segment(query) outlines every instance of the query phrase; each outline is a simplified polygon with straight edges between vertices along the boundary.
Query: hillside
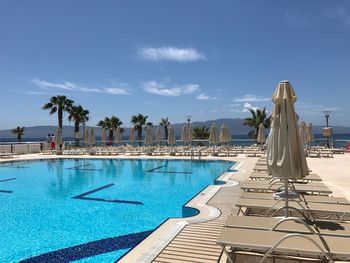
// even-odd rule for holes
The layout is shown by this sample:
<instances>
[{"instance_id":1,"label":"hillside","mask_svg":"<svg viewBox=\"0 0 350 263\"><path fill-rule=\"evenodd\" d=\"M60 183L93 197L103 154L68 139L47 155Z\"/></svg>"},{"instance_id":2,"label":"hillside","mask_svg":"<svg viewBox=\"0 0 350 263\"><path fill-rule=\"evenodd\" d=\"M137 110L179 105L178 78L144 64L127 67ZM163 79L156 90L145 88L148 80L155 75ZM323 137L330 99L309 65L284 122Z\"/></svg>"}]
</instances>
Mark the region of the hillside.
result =
<instances>
[{"instance_id":1,"label":"hillside","mask_svg":"<svg viewBox=\"0 0 350 263\"><path fill-rule=\"evenodd\" d=\"M205 126L209 127L215 122L220 130L221 125L225 123L229 126L231 134L243 136L248 134L250 129L249 127L243 125L244 120L237 118L235 119L229 118L222 119L210 120L203 122L192 122L192 127L201 126L205 125ZM24 138L26 140L41 138L44 140L48 133L55 133L56 127L54 126L35 126L31 127L26 127ZM335 134L350 134L350 127L334 126L333 128ZM11 130L0 130L0 139L16 139L15 135L11 133ZM63 126L63 133L67 139L73 137L74 131L74 126ZM175 129L176 135L180 136L182 128L185 123L171 124ZM322 133L322 126L314 126L314 133L318 134ZM130 133L130 128L125 128L125 132L122 137L128 137ZM96 127L95 133L98 138L101 134L101 129ZM158 126L156 125L154 128L154 133Z\"/></svg>"}]
</instances>

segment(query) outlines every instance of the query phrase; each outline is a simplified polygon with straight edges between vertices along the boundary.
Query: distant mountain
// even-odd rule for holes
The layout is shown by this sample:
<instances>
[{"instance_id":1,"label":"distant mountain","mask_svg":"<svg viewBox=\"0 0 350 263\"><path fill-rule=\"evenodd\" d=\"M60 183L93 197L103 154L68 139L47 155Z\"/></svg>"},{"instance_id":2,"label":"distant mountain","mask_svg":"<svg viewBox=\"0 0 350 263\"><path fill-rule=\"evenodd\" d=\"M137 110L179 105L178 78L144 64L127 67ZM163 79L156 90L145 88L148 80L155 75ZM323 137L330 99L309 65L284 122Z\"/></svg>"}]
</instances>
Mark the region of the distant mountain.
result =
<instances>
[{"instance_id":1,"label":"distant mountain","mask_svg":"<svg viewBox=\"0 0 350 263\"><path fill-rule=\"evenodd\" d=\"M247 135L251 129L247 126L243 126L244 120L238 118L234 119L230 118L221 118L223 119L210 120L203 122L191 122L192 127L202 126L204 125L209 127L215 122L219 129L225 122L229 127L230 131L233 136L240 136ZM46 139L48 133L55 133L56 126L35 126L31 127L26 127L24 138L26 140L42 138L42 141ZM0 140L7 139L13 139L15 142L16 138L15 135L11 133L11 130L0 130ZM350 127L338 126L333 126L333 130L335 134L350 134ZM72 138L74 135L74 126L63 126L63 133L66 138ZM179 136L181 135L182 128L185 123L179 123L175 124L172 124L175 130L176 135ZM313 130L315 134L321 134L323 126L314 126ZM94 133L97 137L101 136L101 129L97 126ZM125 128L125 132L123 135L125 138L129 136L130 132L130 128ZM156 131L158 125L156 125L153 130ZM162 135L163 133L163 127L162 129Z\"/></svg>"}]
</instances>

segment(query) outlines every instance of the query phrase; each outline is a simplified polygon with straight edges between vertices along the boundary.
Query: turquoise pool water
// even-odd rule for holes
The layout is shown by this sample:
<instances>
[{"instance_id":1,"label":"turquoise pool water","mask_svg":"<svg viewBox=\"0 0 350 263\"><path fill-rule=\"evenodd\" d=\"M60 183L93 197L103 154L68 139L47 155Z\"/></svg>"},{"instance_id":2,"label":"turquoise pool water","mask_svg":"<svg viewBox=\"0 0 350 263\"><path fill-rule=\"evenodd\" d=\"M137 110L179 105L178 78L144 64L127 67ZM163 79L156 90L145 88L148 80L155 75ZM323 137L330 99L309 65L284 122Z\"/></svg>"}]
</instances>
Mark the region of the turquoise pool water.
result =
<instances>
[{"instance_id":1,"label":"turquoise pool water","mask_svg":"<svg viewBox=\"0 0 350 263\"><path fill-rule=\"evenodd\" d=\"M214 183L216 178L234 164L232 162L214 161L152 160L110 160L67 159L26 162L0 163L0 234L1 238L0 255L0 262L79 262L115 262L154 230L169 217L181 217L183 205L206 186Z\"/></svg>"}]
</instances>

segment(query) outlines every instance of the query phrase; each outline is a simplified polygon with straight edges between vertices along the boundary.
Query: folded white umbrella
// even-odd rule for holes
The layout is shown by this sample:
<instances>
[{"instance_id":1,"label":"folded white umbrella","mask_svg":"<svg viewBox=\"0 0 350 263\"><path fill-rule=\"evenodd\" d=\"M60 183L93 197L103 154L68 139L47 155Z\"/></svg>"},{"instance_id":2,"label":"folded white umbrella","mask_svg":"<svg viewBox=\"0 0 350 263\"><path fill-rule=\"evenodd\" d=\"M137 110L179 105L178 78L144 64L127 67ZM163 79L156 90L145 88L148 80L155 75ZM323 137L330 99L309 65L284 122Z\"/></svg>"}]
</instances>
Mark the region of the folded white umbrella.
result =
<instances>
[{"instance_id":1,"label":"folded white umbrella","mask_svg":"<svg viewBox=\"0 0 350 263\"><path fill-rule=\"evenodd\" d=\"M156 131L156 141L159 145L163 142L162 141L161 129L159 125Z\"/></svg>"},{"instance_id":2,"label":"folded white umbrella","mask_svg":"<svg viewBox=\"0 0 350 263\"><path fill-rule=\"evenodd\" d=\"M302 144L306 144L307 142L307 127L305 122L303 121L302 121L299 127L299 131L300 137Z\"/></svg>"},{"instance_id":3,"label":"folded white umbrella","mask_svg":"<svg viewBox=\"0 0 350 263\"><path fill-rule=\"evenodd\" d=\"M146 132L144 140L144 144L147 145L152 145L153 143L153 138L152 129L153 127L149 125L146 128Z\"/></svg>"},{"instance_id":4,"label":"folded white umbrella","mask_svg":"<svg viewBox=\"0 0 350 263\"><path fill-rule=\"evenodd\" d=\"M187 137L188 135L187 139L188 143L192 143L193 139L193 131L192 126L189 126L188 131Z\"/></svg>"},{"instance_id":5,"label":"folded white umbrella","mask_svg":"<svg viewBox=\"0 0 350 263\"><path fill-rule=\"evenodd\" d=\"M263 123L260 123L258 131L257 140L257 142L261 144L265 144L266 140L265 131L265 127Z\"/></svg>"},{"instance_id":6,"label":"folded white umbrella","mask_svg":"<svg viewBox=\"0 0 350 263\"><path fill-rule=\"evenodd\" d=\"M169 126L168 131L168 144L170 145L174 145L176 144L176 140L174 128L171 126Z\"/></svg>"},{"instance_id":7,"label":"folded white umbrella","mask_svg":"<svg viewBox=\"0 0 350 263\"><path fill-rule=\"evenodd\" d=\"M269 173L276 177L280 177L285 183L284 192L276 194L277 197L285 199L286 205L285 203L286 216L289 216L288 207L288 198L295 197L296 193L290 193L288 189L288 179L300 179L304 177L308 174L308 169L303 147L298 130L297 116L295 111L294 104L297 98L293 88L289 81L281 81L278 86L272 98L272 99L275 104L272 115L272 125L267 142L267 164Z\"/></svg>"},{"instance_id":8,"label":"folded white umbrella","mask_svg":"<svg viewBox=\"0 0 350 263\"><path fill-rule=\"evenodd\" d=\"M84 131L84 142L86 145L90 144L89 141L90 139L89 128L86 127Z\"/></svg>"},{"instance_id":9,"label":"folded white umbrella","mask_svg":"<svg viewBox=\"0 0 350 263\"><path fill-rule=\"evenodd\" d=\"M102 144L105 144L103 145L107 144L107 130L104 128L102 128L101 140Z\"/></svg>"},{"instance_id":10,"label":"folded white umbrella","mask_svg":"<svg viewBox=\"0 0 350 263\"><path fill-rule=\"evenodd\" d=\"M209 142L210 144L214 144L215 145L219 143L219 136L216 124L214 122L211 127L211 129L209 137Z\"/></svg>"},{"instance_id":11,"label":"folded white umbrella","mask_svg":"<svg viewBox=\"0 0 350 263\"><path fill-rule=\"evenodd\" d=\"M115 132L115 144L121 144L122 140L121 128L119 127L118 126Z\"/></svg>"},{"instance_id":12,"label":"folded white umbrella","mask_svg":"<svg viewBox=\"0 0 350 263\"><path fill-rule=\"evenodd\" d=\"M133 145L135 141L135 130L133 126L130 130L130 143Z\"/></svg>"},{"instance_id":13,"label":"folded white umbrella","mask_svg":"<svg viewBox=\"0 0 350 263\"><path fill-rule=\"evenodd\" d=\"M307 126L307 134L306 139L308 144L309 142L309 144L313 142L314 141L314 137L312 123L310 122Z\"/></svg>"},{"instance_id":14,"label":"folded white umbrella","mask_svg":"<svg viewBox=\"0 0 350 263\"><path fill-rule=\"evenodd\" d=\"M182 143L186 144L188 141L188 125L186 124L184 124L182 129L181 138Z\"/></svg>"},{"instance_id":15,"label":"folded white umbrella","mask_svg":"<svg viewBox=\"0 0 350 263\"><path fill-rule=\"evenodd\" d=\"M293 88L289 81L281 81L272 98L275 105L272 116L272 125L268 139L267 156L269 170L273 176L281 177L284 179L300 179L304 177L308 174L308 169L305 156L304 151L298 130L297 117L294 106L294 104L297 98Z\"/></svg>"},{"instance_id":16,"label":"folded white umbrella","mask_svg":"<svg viewBox=\"0 0 350 263\"><path fill-rule=\"evenodd\" d=\"M229 129L227 125L225 124L223 124L221 128L219 139L220 139L220 143L227 143L225 144L229 143L231 138L230 139Z\"/></svg>"},{"instance_id":17,"label":"folded white umbrella","mask_svg":"<svg viewBox=\"0 0 350 263\"><path fill-rule=\"evenodd\" d=\"M89 137L90 137L89 139L89 143L90 145L94 145L96 144L96 140L95 135L94 128L90 128Z\"/></svg>"}]
</instances>

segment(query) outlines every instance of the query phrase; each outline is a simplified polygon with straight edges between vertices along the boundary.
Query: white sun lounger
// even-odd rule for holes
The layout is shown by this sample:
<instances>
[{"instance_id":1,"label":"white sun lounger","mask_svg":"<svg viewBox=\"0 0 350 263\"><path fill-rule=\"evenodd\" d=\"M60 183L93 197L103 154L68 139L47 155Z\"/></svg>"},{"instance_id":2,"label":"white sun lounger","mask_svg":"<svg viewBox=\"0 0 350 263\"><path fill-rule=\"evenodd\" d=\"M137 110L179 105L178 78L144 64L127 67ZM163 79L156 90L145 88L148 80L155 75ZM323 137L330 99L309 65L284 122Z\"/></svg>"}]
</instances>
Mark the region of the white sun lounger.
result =
<instances>
[{"instance_id":1,"label":"white sun lounger","mask_svg":"<svg viewBox=\"0 0 350 263\"><path fill-rule=\"evenodd\" d=\"M350 239L346 237L323 236L322 240L318 235L310 234L304 234L276 231L259 230L255 229L240 228L224 227L218 239L217 243L222 247L230 262L235 262L235 254L240 251L247 251L261 253L263 256L259 262L263 262L268 257L273 256L300 257L312 259L322 259L328 262L334 262L334 260L350 260ZM226 249L228 248L232 249L232 254Z\"/></svg>"}]
</instances>

